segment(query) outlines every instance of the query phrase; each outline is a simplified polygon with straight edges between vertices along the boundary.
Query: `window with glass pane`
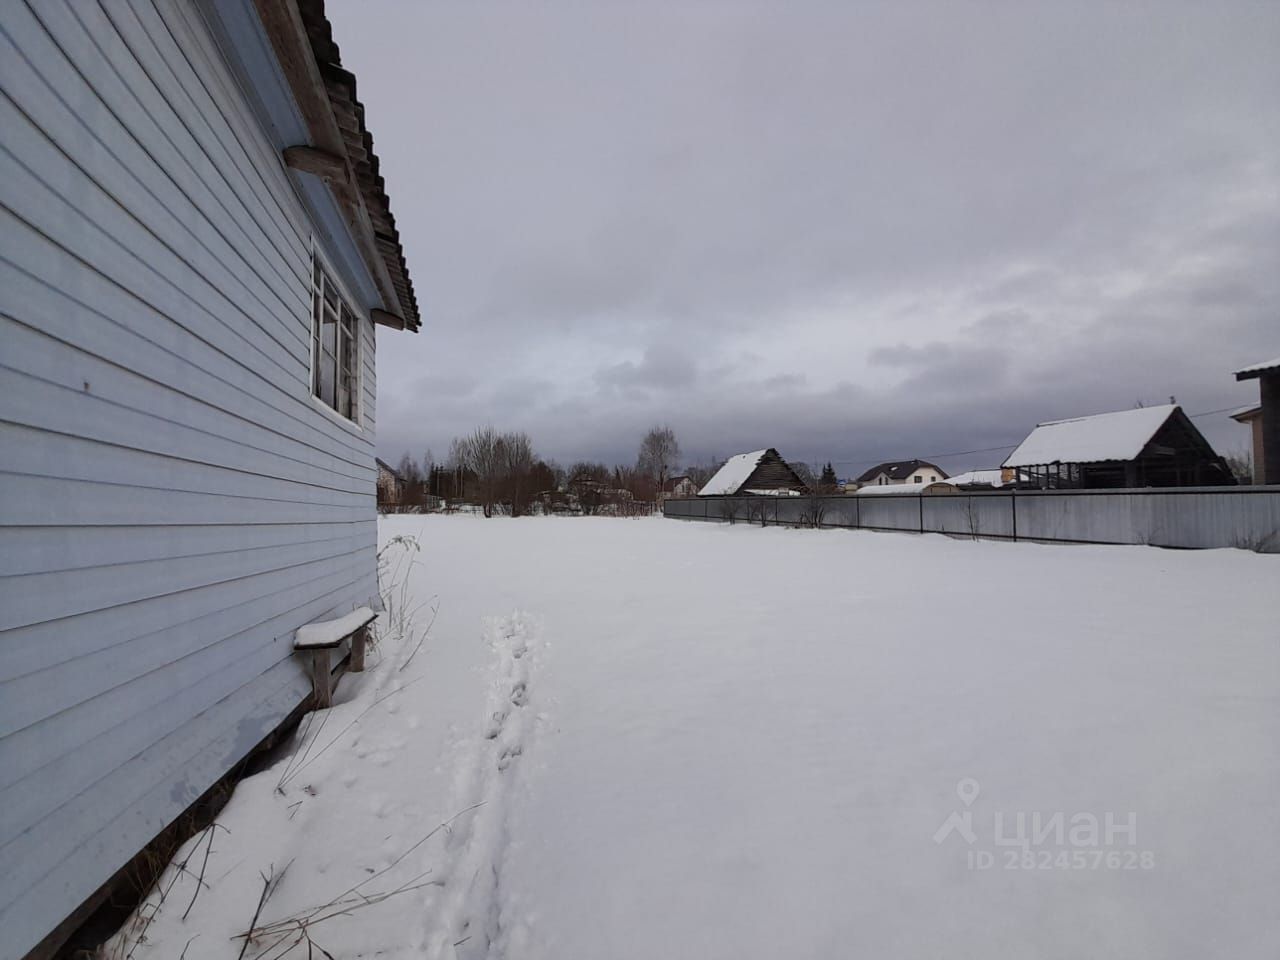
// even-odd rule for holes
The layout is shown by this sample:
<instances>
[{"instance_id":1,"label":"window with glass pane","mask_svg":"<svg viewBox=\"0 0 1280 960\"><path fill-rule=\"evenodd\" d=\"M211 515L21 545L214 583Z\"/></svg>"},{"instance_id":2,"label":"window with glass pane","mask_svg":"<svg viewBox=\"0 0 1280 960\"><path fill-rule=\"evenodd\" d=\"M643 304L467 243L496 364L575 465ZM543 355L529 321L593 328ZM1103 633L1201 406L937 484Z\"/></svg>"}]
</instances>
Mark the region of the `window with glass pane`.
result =
<instances>
[{"instance_id":1,"label":"window with glass pane","mask_svg":"<svg viewBox=\"0 0 1280 960\"><path fill-rule=\"evenodd\" d=\"M343 416L354 421L358 413L359 331L358 318L343 299L338 287L324 269L318 259L313 259L313 310L311 348L313 360L312 389L314 396Z\"/></svg>"}]
</instances>

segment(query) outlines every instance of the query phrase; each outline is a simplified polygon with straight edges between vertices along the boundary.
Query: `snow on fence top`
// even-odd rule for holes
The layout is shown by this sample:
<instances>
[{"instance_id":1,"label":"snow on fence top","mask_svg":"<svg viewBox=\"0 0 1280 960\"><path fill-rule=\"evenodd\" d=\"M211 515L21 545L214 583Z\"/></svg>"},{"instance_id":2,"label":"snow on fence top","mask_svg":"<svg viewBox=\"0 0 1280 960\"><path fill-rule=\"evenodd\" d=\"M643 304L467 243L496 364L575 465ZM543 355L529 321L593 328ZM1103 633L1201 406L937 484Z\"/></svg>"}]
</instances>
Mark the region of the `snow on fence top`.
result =
<instances>
[{"instance_id":1,"label":"snow on fence top","mask_svg":"<svg viewBox=\"0 0 1280 960\"><path fill-rule=\"evenodd\" d=\"M345 638L372 621L377 615L367 606L362 606L339 618L325 621L319 621L300 627L295 631L294 649L309 649L335 646Z\"/></svg>"},{"instance_id":2,"label":"snow on fence top","mask_svg":"<svg viewBox=\"0 0 1280 960\"><path fill-rule=\"evenodd\" d=\"M1039 424L1004 462L1005 467L1031 466L1054 463L1083 463L1105 461L1125 461L1135 459L1154 435L1178 407L1174 403Z\"/></svg>"},{"instance_id":3,"label":"snow on fence top","mask_svg":"<svg viewBox=\"0 0 1280 960\"><path fill-rule=\"evenodd\" d=\"M748 479L758 466L767 449L763 449L754 452L737 455L729 459L704 486L699 492L698 496L726 495L736 493Z\"/></svg>"}]
</instances>

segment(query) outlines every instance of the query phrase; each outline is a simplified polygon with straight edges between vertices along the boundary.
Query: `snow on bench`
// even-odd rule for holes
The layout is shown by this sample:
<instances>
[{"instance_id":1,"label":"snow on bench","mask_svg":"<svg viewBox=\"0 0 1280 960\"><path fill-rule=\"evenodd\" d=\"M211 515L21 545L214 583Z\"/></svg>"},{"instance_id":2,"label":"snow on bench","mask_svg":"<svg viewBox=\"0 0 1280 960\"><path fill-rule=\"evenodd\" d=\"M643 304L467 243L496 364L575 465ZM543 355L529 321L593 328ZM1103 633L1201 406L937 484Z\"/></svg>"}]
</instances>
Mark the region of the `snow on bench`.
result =
<instances>
[{"instance_id":1,"label":"snow on bench","mask_svg":"<svg viewBox=\"0 0 1280 960\"><path fill-rule=\"evenodd\" d=\"M363 672L368 625L378 616L369 606L362 606L339 618L311 623L298 628L295 633L294 650L310 653L314 703L316 709L326 709L332 705L333 681L330 651L335 650L345 639L352 639L348 668L353 672Z\"/></svg>"},{"instance_id":2,"label":"snow on bench","mask_svg":"<svg viewBox=\"0 0 1280 960\"><path fill-rule=\"evenodd\" d=\"M295 649L333 648L361 628L366 626L376 618L376 614L367 606L362 606L339 618L311 623L296 629L294 644Z\"/></svg>"}]
</instances>

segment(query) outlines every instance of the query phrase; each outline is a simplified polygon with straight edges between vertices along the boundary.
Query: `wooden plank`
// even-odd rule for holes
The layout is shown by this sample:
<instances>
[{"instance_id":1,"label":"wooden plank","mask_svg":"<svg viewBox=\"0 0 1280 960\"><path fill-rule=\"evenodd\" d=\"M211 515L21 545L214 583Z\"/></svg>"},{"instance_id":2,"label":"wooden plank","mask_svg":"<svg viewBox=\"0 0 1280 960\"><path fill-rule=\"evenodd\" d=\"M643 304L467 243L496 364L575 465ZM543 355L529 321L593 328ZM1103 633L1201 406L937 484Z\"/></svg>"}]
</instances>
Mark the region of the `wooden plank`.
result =
<instances>
[{"instance_id":1,"label":"wooden plank","mask_svg":"<svg viewBox=\"0 0 1280 960\"><path fill-rule=\"evenodd\" d=\"M348 669L354 673L363 672L365 668L365 658L369 629L368 624L358 629L352 636Z\"/></svg>"},{"instance_id":2,"label":"wooden plank","mask_svg":"<svg viewBox=\"0 0 1280 960\"><path fill-rule=\"evenodd\" d=\"M22 389L22 399L13 401L9 425L0 425L0 434L12 440L31 444L20 465L22 473L154 487L160 477L169 489L278 500L359 505L372 493L376 473L372 468L357 476L355 466L340 473L214 435L169 420L114 406L108 401L34 379L0 367L0 387ZM150 427L152 434L129 433L130 427ZM42 398L62 405L56 408L37 406Z\"/></svg>"},{"instance_id":3,"label":"wooden plank","mask_svg":"<svg viewBox=\"0 0 1280 960\"><path fill-rule=\"evenodd\" d=\"M256 223L265 241L273 247L293 277L309 282L310 262L307 252L310 230L304 213L294 197L287 176L273 161L273 150L253 113L225 109L227 84L236 85L220 58L216 62L190 56L179 37L182 31L171 29L150 0L134 0L126 5L117 4L105 11L195 141L239 203L244 215Z\"/></svg>"},{"instance_id":4,"label":"wooden plank","mask_svg":"<svg viewBox=\"0 0 1280 960\"><path fill-rule=\"evenodd\" d=\"M286 640L299 624L376 596L372 436L317 409L309 394L309 220L289 176L193 7L170 0L117 0L107 9L52 1L0 9L0 120L7 129L0 155L0 281L12 319L0 320L6 350L0 360L0 443L25 450L0 476L0 625L8 626L0 652L0 857L21 867L0 877L0 929L31 944L123 862L297 702L304 689ZM373 322L361 320L361 398L371 427L375 394Z\"/></svg>"},{"instance_id":5,"label":"wooden plank","mask_svg":"<svg viewBox=\"0 0 1280 960\"><path fill-rule=\"evenodd\" d=\"M360 539L367 543L376 542L376 519L346 523L267 524L242 528L232 526L114 527L51 528L33 527L0 527L0 577L70 570L85 570L108 564L127 564L215 554L238 550L255 550L311 543Z\"/></svg>"},{"instance_id":6,"label":"wooden plank","mask_svg":"<svg viewBox=\"0 0 1280 960\"><path fill-rule=\"evenodd\" d=\"M309 650L310 668L314 706L317 710L329 709L332 705L332 694L333 690L331 668L331 651L325 647Z\"/></svg>"},{"instance_id":7,"label":"wooden plank","mask_svg":"<svg viewBox=\"0 0 1280 960\"><path fill-rule=\"evenodd\" d=\"M371 312L371 318L375 324L382 325L397 330L403 330L405 326L403 318L387 311L375 308Z\"/></svg>"},{"instance_id":8,"label":"wooden plank","mask_svg":"<svg viewBox=\"0 0 1280 960\"><path fill-rule=\"evenodd\" d=\"M197 587L236 580L329 558L349 556L368 547L363 538L347 538L291 545L200 554L196 556L104 565L86 569L31 574L0 578L0 631L7 630L134 602L180 593ZM3 720L11 703L0 705L0 730L7 729Z\"/></svg>"},{"instance_id":9,"label":"wooden plank","mask_svg":"<svg viewBox=\"0 0 1280 960\"><path fill-rule=\"evenodd\" d=\"M6 308L13 320L60 341L66 348L99 359L262 429L271 447L295 459L353 477L369 469L372 455L371 436L321 415L310 402L309 390L295 387L289 393L157 311L128 294L95 271L80 268L79 262L0 210L0 257L12 252L26 261L19 266L0 259L0 281L6 292ZM58 274L66 278L63 290L57 290L25 269L28 265L45 273L51 283ZM69 372L84 361L74 356L62 356ZM129 316L132 328L117 324L111 317Z\"/></svg>"},{"instance_id":10,"label":"wooden plank","mask_svg":"<svg viewBox=\"0 0 1280 960\"><path fill-rule=\"evenodd\" d=\"M246 204L243 196L250 188L234 168L227 170L213 160L226 154L214 137L198 139L193 131L200 128L198 108L192 103L130 8L120 3L104 7L68 3L66 11L80 23L79 35L55 34L55 41L74 58L88 36L122 82L118 85L99 83L95 74L93 84L100 98L116 109L116 121L131 132L139 145L154 155L178 189L226 239L229 256L235 258L234 270L251 275L290 309L309 289L309 263L298 257L298 243L273 244L266 208ZM51 10L45 22L55 19Z\"/></svg>"},{"instance_id":11,"label":"wooden plank","mask_svg":"<svg viewBox=\"0 0 1280 960\"><path fill-rule=\"evenodd\" d=\"M336 598L350 605L361 602L361 582L352 580L320 595L314 586L297 607L285 610L276 607L268 619L231 636L222 637L171 662L147 670L93 697L0 739L0 752L8 761L0 775L5 803L0 804L0 821L17 831L27 826L14 826L19 809L33 813L31 824L57 807L59 801L74 795L236 689L238 685L292 657L291 634L302 621L330 613Z\"/></svg>"},{"instance_id":12,"label":"wooden plank","mask_svg":"<svg viewBox=\"0 0 1280 960\"><path fill-rule=\"evenodd\" d=\"M168 596L49 621L11 631L0 649L0 679L10 680L109 651L108 656L127 655L135 642L145 651L165 634L212 638L229 636L265 622L282 609L291 609L321 594L321 585L334 596L331 602L339 606L347 599L335 592L350 584L364 584L355 590L361 603L369 602L377 590L373 570L354 554L346 563L319 561L260 574L252 578L200 586L181 594L177 604ZM0 783L8 776L17 776L17 771L1 770ZM315 612L317 616L329 612L327 608Z\"/></svg>"},{"instance_id":13,"label":"wooden plank","mask_svg":"<svg viewBox=\"0 0 1280 960\"><path fill-rule=\"evenodd\" d=\"M285 148L282 153L285 164L291 169L316 176L327 181L345 181L351 179L345 158L314 147L302 145L296 145Z\"/></svg>"},{"instance_id":14,"label":"wooden plank","mask_svg":"<svg viewBox=\"0 0 1280 960\"><path fill-rule=\"evenodd\" d=\"M20 465L23 473L154 486L149 477L165 476L173 489L294 500L333 494L367 497L375 481L374 470L360 477L326 471L255 446L241 443L158 416L114 405L106 400L0 367L0 389L21 389L6 413L7 424L0 424L0 436L33 445ZM39 406L42 400L51 400L60 407ZM138 432L137 427L150 427L152 434Z\"/></svg>"},{"instance_id":15,"label":"wooden plank","mask_svg":"<svg viewBox=\"0 0 1280 960\"><path fill-rule=\"evenodd\" d=\"M16 23L31 59L21 57L11 44L0 44L0 57L11 61L0 70L8 97L28 117L40 117L40 137L27 130L10 107L0 117L11 133L5 143L15 155L61 196L75 198L75 205L113 235L129 227L135 244L146 241L132 228L135 220L151 239L150 247L168 255L156 262L167 271L189 272L203 284L196 287L203 297L226 301L247 318L270 315L281 321L279 327L263 326L284 351L296 353L306 346L309 288L298 278L288 288L278 279L274 290L246 263L244 247L253 250L242 225L234 223L154 123L146 107L139 104L98 50L69 12L54 5L41 6L44 23ZM149 124L151 129L135 135L123 118L134 124ZM82 185L87 178L102 192L85 192ZM83 149L86 131L97 141L91 149ZM58 37L42 32L52 23Z\"/></svg>"},{"instance_id":16,"label":"wooden plank","mask_svg":"<svg viewBox=\"0 0 1280 960\"><path fill-rule=\"evenodd\" d=\"M199 714L186 709L182 701L171 698L152 705L147 713L136 713L128 720L104 731L0 793L5 805L0 810L0 854L5 853L8 845L21 840L24 834L48 820L57 819L61 809L87 791L97 790L121 765L127 765L131 757L156 749L168 733L211 709L245 683L296 658L292 654L269 665L256 658L258 670L237 681L237 672L229 668L206 676L205 681L184 691L185 702L200 705Z\"/></svg>"},{"instance_id":17,"label":"wooden plank","mask_svg":"<svg viewBox=\"0 0 1280 960\"><path fill-rule=\"evenodd\" d=\"M376 503L372 490L365 505L343 505L320 498L310 501L275 500L171 490L167 488L29 476L0 471L0 523L18 526L123 525L228 524L238 525L315 522L322 515L338 522L368 519L375 515ZM145 502L146 510L138 509Z\"/></svg>"},{"instance_id":18,"label":"wooden plank","mask_svg":"<svg viewBox=\"0 0 1280 960\"><path fill-rule=\"evenodd\" d=\"M261 120L245 100L238 80L234 77L194 4L183 0L130 0L131 8L174 71L190 97L201 106L197 111L209 126L212 140L224 148L250 185L252 197L248 205L276 211L272 221L281 224L284 247L307 247L313 227L297 198L287 172L279 165L276 147L260 127ZM309 258L301 264L304 273L310 270Z\"/></svg>"},{"instance_id":19,"label":"wooden plank","mask_svg":"<svg viewBox=\"0 0 1280 960\"><path fill-rule=\"evenodd\" d=\"M181 772L167 764L151 776L152 765L145 756L124 765L91 796L84 795L65 807L48 831L50 842L43 848L30 832L0 854L17 868L0 876L0 925L10 942L34 942L59 920L67 903L77 903L89 894L215 780L237 758L251 748L250 737L266 735L306 693L299 694L299 671L290 663L284 669L259 678L222 703L200 724L189 724L173 732L156 751L160 756L184 758ZM83 846L94 837L94 863L108 870L102 877L86 869Z\"/></svg>"},{"instance_id":20,"label":"wooden plank","mask_svg":"<svg viewBox=\"0 0 1280 960\"><path fill-rule=\"evenodd\" d=\"M169 315L193 315L229 328L239 340L236 350L257 353L272 366L269 376L308 382L308 311L300 307L291 318L279 313L274 324L260 323L267 310L260 302L244 293L241 283L194 240L177 236L177 219L134 184L119 184L116 194L75 168L64 151L28 121L9 98L0 96L0 123L8 128L0 170L7 184L3 201L11 211L81 259L147 301L182 304ZM12 57L0 41L0 63ZM26 99L53 98L46 89Z\"/></svg>"},{"instance_id":21,"label":"wooden plank","mask_svg":"<svg viewBox=\"0 0 1280 960\"><path fill-rule=\"evenodd\" d=\"M110 445L11 426L0 426L0 436L33 438L34 448L13 470L1 471L13 475L144 489L155 489L212 496L232 500L246 500L308 505L316 515L328 507L367 509L376 495L373 483L361 484L349 490L256 475L245 472L144 453ZM0 367L0 389L10 384L10 372ZM59 453L67 455L63 470L59 468Z\"/></svg>"}]
</instances>

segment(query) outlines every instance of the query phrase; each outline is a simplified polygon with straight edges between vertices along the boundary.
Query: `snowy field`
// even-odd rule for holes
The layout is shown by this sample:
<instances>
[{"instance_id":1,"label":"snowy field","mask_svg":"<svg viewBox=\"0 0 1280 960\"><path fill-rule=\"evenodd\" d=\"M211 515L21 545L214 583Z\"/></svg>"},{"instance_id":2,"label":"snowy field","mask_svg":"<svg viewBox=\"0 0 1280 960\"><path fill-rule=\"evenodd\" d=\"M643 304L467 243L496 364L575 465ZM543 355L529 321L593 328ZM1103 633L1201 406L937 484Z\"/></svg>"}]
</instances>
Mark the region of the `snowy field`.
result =
<instances>
[{"instance_id":1,"label":"snowy field","mask_svg":"<svg viewBox=\"0 0 1280 960\"><path fill-rule=\"evenodd\" d=\"M306 935L334 956L547 960L690 958L1275 958L1280 928L1280 558L1237 551L1177 552L1141 547L1040 546L849 531L794 531L645 519L400 517L382 521L382 540L409 535L422 543L398 597L420 608L409 636L385 635L365 674L343 678L333 710L311 717L270 768L242 784L213 831L195 838L134 958L236 958L269 877L276 876L245 957L310 955Z\"/></svg>"}]
</instances>

